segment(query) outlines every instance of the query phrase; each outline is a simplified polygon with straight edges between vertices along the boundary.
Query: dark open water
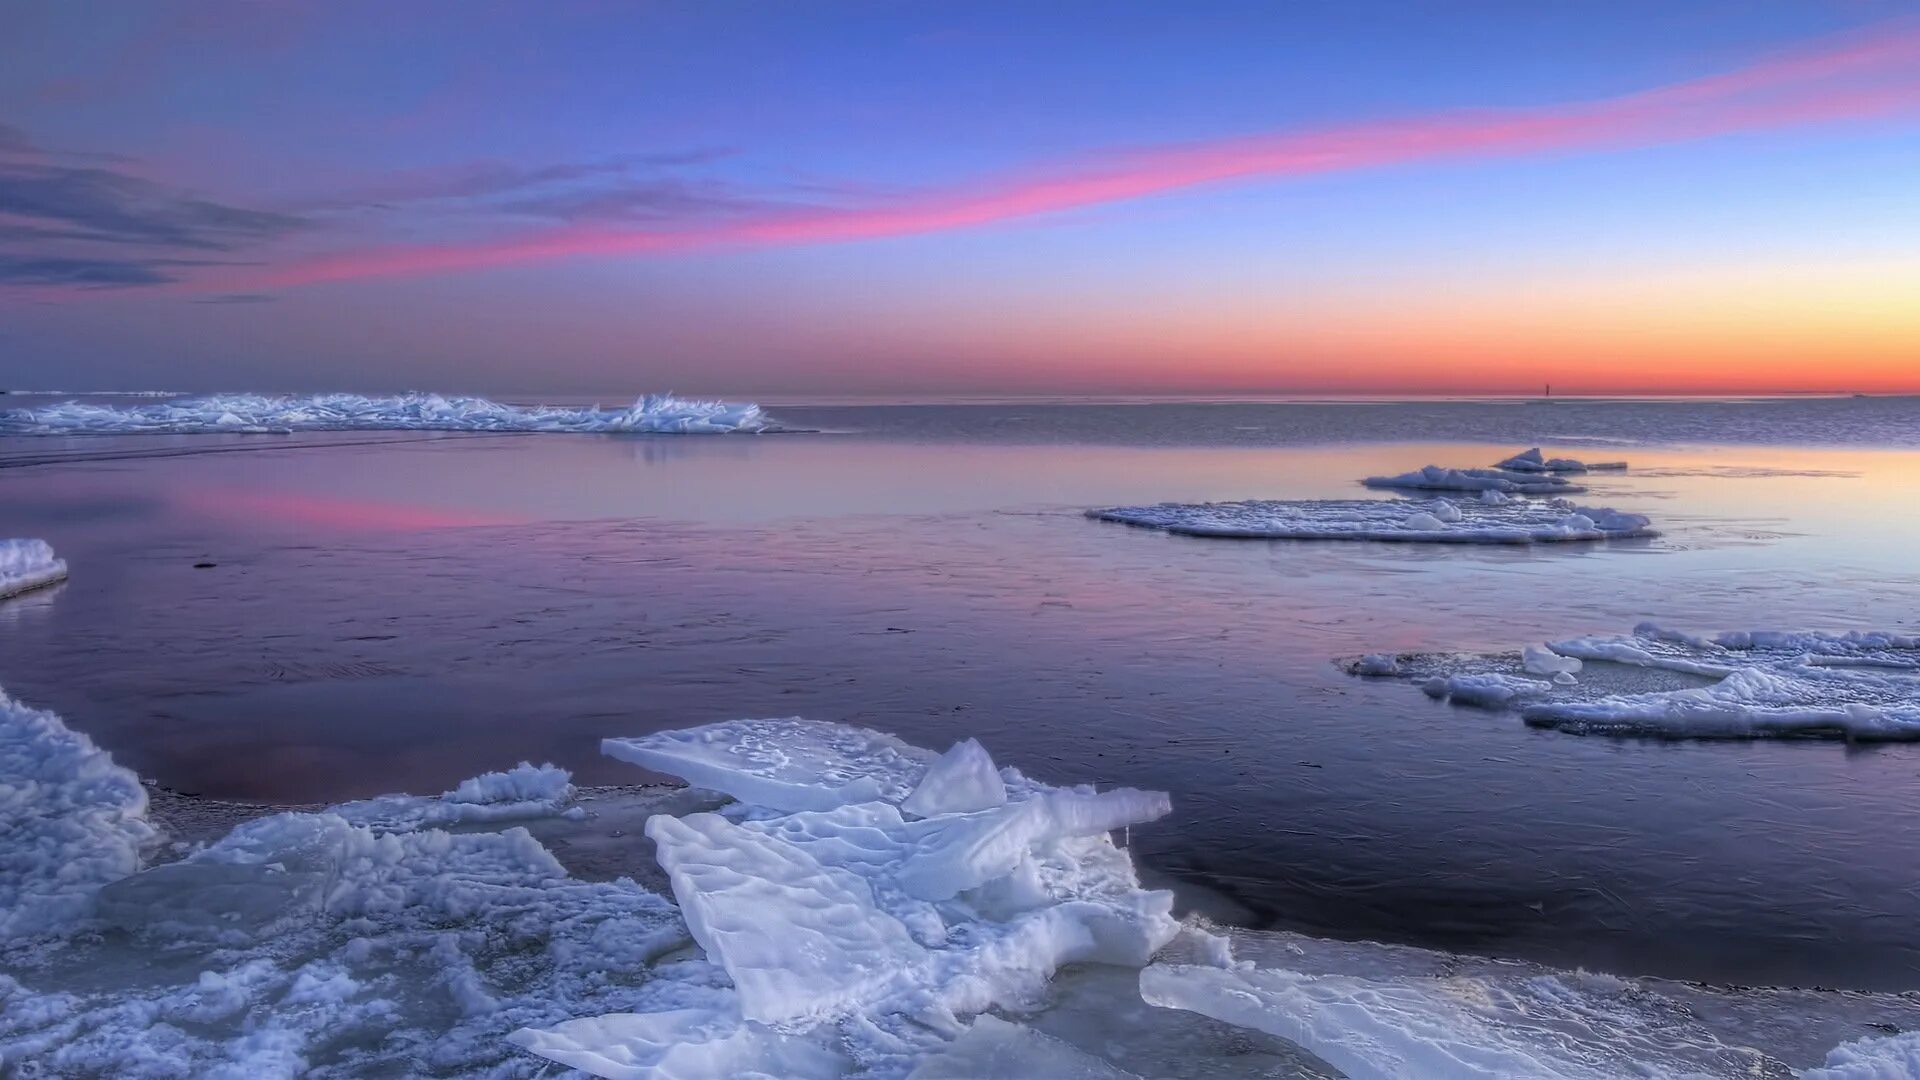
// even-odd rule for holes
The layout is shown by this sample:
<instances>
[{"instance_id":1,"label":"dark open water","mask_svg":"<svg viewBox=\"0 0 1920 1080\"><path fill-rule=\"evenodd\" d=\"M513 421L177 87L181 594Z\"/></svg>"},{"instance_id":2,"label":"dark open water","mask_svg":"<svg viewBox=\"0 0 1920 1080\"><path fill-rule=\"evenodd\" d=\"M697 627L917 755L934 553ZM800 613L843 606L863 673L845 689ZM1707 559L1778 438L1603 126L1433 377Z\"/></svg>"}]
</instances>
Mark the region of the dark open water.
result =
<instances>
[{"instance_id":1,"label":"dark open water","mask_svg":"<svg viewBox=\"0 0 1920 1080\"><path fill-rule=\"evenodd\" d=\"M598 738L745 715L800 714L875 726L933 745L977 734L1000 760L1047 778L1160 787L1175 793L1176 816L1134 835L1135 850L1203 905L1251 925L1520 956L1552 964L1728 981L1920 988L1920 745L1624 742L1530 730L1514 718L1434 704L1406 685L1349 680L1328 659L1367 650L1495 649L1654 619L1687 627L1916 627L1920 602L1920 403L1908 399L1745 403L905 406L773 409L784 421L833 433L769 437L368 435L0 438L0 535L46 537L72 563L71 583L0 607L0 687L62 714L143 774L182 791L265 800L326 801L396 790L432 791L523 758L564 763L588 783L638 775L595 754ZM1081 507L1134 500L1354 496L1353 478L1430 463L1484 464L1535 441L1578 456L1632 459L1634 472L1594 478L1590 502L1653 514L1668 534L1658 541L1516 550L1187 540L1086 521Z\"/></svg>"}]
</instances>

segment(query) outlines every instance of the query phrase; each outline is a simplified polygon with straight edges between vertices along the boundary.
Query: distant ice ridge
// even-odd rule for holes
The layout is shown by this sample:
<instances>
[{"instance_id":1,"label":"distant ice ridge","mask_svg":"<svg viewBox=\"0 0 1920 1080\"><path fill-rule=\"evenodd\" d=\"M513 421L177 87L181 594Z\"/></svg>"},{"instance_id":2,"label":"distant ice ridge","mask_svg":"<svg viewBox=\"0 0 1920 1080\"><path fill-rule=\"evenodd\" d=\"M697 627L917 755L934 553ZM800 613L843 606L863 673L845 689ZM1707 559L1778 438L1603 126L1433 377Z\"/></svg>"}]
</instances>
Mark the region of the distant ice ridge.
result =
<instances>
[{"instance_id":1,"label":"distant ice ridge","mask_svg":"<svg viewBox=\"0 0 1920 1080\"><path fill-rule=\"evenodd\" d=\"M1626 462L1606 462L1588 463L1573 459L1561 458L1546 458L1539 447L1534 447L1497 463L1496 469L1533 473L1580 473L1605 470L1614 471L1629 468Z\"/></svg>"},{"instance_id":2,"label":"distant ice ridge","mask_svg":"<svg viewBox=\"0 0 1920 1080\"><path fill-rule=\"evenodd\" d=\"M0 411L0 434L281 433L312 431L387 430L578 433L673 433L692 434L757 433L777 427L756 404L684 399L668 394L646 395L625 409L506 405L483 398L411 393L392 396L333 394L298 396L223 394L137 405L103 405L71 400L39 407Z\"/></svg>"},{"instance_id":3,"label":"distant ice ridge","mask_svg":"<svg viewBox=\"0 0 1920 1080\"><path fill-rule=\"evenodd\" d=\"M56 557L49 543L36 539L0 539L0 600L65 580L68 575L67 563Z\"/></svg>"},{"instance_id":4,"label":"distant ice ridge","mask_svg":"<svg viewBox=\"0 0 1920 1080\"><path fill-rule=\"evenodd\" d=\"M1440 543L1517 544L1617 539L1656 536L1647 517L1608 509L1576 506L1563 500L1535 501L1516 499L1421 500L1393 499L1385 500L1254 500L1235 502L1117 507L1087 511L1089 517L1194 536L1259 539L1302 539Z\"/></svg>"},{"instance_id":5,"label":"distant ice ridge","mask_svg":"<svg viewBox=\"0 0 1920 1080\"><path fill-rule=\"evenodd\" d=\"M1355 675L1390 675L1419 681L1428 695L1487 709L1518 708L1526 723L1581 734L1689 738L1824 737L1863 741L1920 740L1920 636L1891 632L1738 631L1710 637L1668 630L1649 623L1626 635L1580 637L1528 648L1521 656L1371 655L1346 662Z\"/></svg>"}]
</instances>

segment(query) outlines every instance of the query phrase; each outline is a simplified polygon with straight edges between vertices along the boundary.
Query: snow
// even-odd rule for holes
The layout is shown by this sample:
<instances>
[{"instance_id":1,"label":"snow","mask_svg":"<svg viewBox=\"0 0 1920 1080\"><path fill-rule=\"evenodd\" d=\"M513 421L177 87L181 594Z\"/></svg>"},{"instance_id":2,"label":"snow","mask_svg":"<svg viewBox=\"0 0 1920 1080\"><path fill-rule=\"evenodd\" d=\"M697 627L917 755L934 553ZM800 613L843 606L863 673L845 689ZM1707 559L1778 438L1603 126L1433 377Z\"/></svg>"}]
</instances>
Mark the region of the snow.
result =
<instances>
[{"instance_id":1,"label":"snow","mask_svg":"<svg viewBox=\"0 0 1920 1080\"><path fill-rule=\"evenodd\" d=\"M666 394L646 395L627 408L507 405L482 398L420 393L387 396L332 394L297 396L222 394L137 405L103 405L71 400L38 407L0 411L0 434L47 435L157 433L283 433L300 431L395 430L580 433L756 433L777 427L756 404L685 399Z\"/></svg>"},{"instance_id":2,"label":"snow","mask_svg":"<svg viewBox=\"0 0 1920 1080\"><path fill-rule=\"evenodd\" d=\"M1580 473L1605 470L1612 471L1625 470L1629 466L1624 462L1607 462L1589 463L1567 458L1546 458L1539 447L1535 447L1512 456L1498 463L1495 468L1510 471L1537 473Z\"/></svg>"},{"instance_id":3,"label":"snow","mask_svg":"<svg viewBox=\"0 0 1920 1080\"><path fill-rule=\"evenodd\" d=\"M33 539L0 539L0 600L64 580L68 573L66 563L55 556L52 547L43 540Z\"/></svg>"},{"instance_id":4,"label":"snow","mask_svg":"<svg viewBox=\"0 0 1920 1080\"><path fill-rule=\"evenodd\" d=\"M118 766L85 735L68 729L57 715L16 703L0 690L0 940L57 930L90 913L98 888L137 870L144 850L158 839L146 818L147 796L135 773Z\"/></svg>"},{"instance_id":5,"label":"snow","mask_svg":"<svg viewBox=\"0 0 1920 1080\"><path fill-rule=\"evenodd\" d=\"M1498 504L1472 500L1457 504L1446 500L1383 499L1379 500L1341 500L1251 501L1197 504L1168 503L1090 510L1088 517L1193 536L1256 539L1308 539L1442 543L1513 544L1599 540L1656 536L1648 518L1611 509L1578 507L1564 501L1508 500Z\"/></svg>"},{"instance_id":6,"label":"snow","mask_svg":"<svg viewBox=\"0 0 1920 1080\"><path fill-rule=\"evenodd\" d=\"M1526 495L1564 495L1581 493L1587 489L1560 476L1535 472L1476 468L1458 469L1429 465L1415 471L1391 476L1368 477L1361 481L1365 486L1377 488L1479 492L1486 491Z\"/></svg>"},{"instance_id":7,"label":"snow","mask_svg":"<svg viewBox=\"0 0 1920 1080\"><path fill-rule=\"evenodd\" d=\"M1844 1043L1830 1051L1822 1066L1803 1072L1800 1080L1912 1080L1920 1075L1920 1032L1911 1031L1889 1036L1864 1038Z\"/></svg>"}]
</instances>

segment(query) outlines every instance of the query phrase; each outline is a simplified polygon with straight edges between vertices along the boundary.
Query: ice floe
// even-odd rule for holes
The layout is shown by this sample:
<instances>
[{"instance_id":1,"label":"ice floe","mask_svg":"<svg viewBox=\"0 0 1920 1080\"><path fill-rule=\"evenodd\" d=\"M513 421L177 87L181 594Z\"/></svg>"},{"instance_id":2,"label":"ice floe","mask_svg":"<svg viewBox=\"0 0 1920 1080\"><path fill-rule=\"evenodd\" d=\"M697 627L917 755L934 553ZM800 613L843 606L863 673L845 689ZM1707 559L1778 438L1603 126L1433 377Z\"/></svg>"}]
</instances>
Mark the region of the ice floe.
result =
<instances>
[{"instance_id":1,"label":"ice floe","mask_svg":"<svg viewBox=\"0 0 1920 1080\"><path fill-rule=\"evenodd\" d=\"M1472 499L1455 502L1448 500L1377 499L1373 500L1262 500L1193 504L1168 503L1089 510L1093 518L1194 536L1230 538L1341 540L1440 543L1517 544L1622 539L1657 535L1647 517L1606 508L1579 507L1563 500L1539 501L1514 499L1495 503Z\"/></svg>"},{"instance_id":2,"label":"ice floe","mask_svg":"<svg viewBox=\"0 0 1920 1080\"><path fill-rule=\"evenodd\" d=\"M36 407L0 411L0 434L52 435L162 433L178 434L396 430L575 433L757 433L777 427L756 404L686 399L667 394L646 395L627 408L510 405L478 397L411 393L393 396L220 394L147 404L105 405L72 400Z\"/></svg>"},{"instance_id":3,"label":"ice floe","mask_svg":"<svg viewBox=\"0 0 1920 1080\"><path fill-rule=\"evenodd\" d=\"M1532 473L1582 473L1592 471L1613 471L1628 469L1627 462L1603 462L1589 463L1567 458L1546 458L1539 447L1535 447L1514 455L1498 463L1495 467L1502 470Z\"/></svg>"},{"instance_id":4,"label":"ice floe","mask_svg":"<svg viewBox=\"0 0 1920 1080\"><path fill-rule=\"evenodd\" d=\"M1518 708L1526 723L1581 734L1690 738L1825 737L1864 741L1920 739L1920 636L1889 632L1850 633L1742 631L1708 637L1642 624L1632 634L1579 637L1526 648L1520 655L1372 654L1344 663L1350 674L1417 680L1429 696L1489 709Z\"/></svg>"},{"instance_id":5,"label":"ice floe","mask_svg":"<svg viewBox=\"0 0 1920 1080\"><path fill-rule=\"evenodd\" d=\"M1585 488L1558 475L1543 473L1481 468L1459 469L1430 465L1414 471L1397 475L1367 477L1360 482L1366 486L1385 489L1478 492L1492 491L1507 494L1556 496L1583 493Z\"/></svg>"},{"instance_id":6,"label":"ice floe","mask_svg":"<svg viewBox=\"0 0 1920 1080\"><path fill-rule=\"evenodd\" d=\"M62 581L68 576L67 563L56 557L49 543L38 539L0 539L0 600Z\"/></svg>"}]
</instances>

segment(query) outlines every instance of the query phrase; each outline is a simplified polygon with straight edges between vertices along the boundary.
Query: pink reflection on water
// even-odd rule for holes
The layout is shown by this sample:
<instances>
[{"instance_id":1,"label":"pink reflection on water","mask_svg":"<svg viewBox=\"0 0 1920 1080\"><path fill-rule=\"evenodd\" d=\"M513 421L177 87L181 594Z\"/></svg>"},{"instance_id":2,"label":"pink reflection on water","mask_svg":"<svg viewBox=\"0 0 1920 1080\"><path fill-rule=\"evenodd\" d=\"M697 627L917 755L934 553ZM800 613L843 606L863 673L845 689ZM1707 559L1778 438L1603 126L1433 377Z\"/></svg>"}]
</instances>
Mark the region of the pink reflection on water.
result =
<instances>
[{"instance_id":1,"label":"pink reflection on water","mask_svg":"<svg viewBox=\"0 0 1920 1080\"><path fill-rule=\"evenodd\" d=\"M179 503L196 513L256 522L262 519L344 531L420 531L433 529L521 524L525 518L404 503L286 491L275 492L226 488L191 491L179 495Z\"/></svg>"}]
</instances>

